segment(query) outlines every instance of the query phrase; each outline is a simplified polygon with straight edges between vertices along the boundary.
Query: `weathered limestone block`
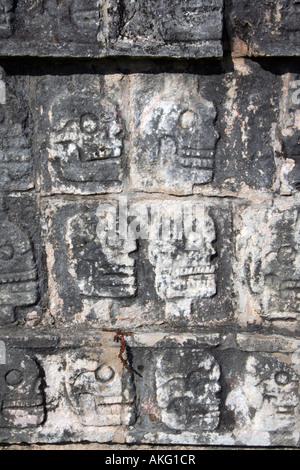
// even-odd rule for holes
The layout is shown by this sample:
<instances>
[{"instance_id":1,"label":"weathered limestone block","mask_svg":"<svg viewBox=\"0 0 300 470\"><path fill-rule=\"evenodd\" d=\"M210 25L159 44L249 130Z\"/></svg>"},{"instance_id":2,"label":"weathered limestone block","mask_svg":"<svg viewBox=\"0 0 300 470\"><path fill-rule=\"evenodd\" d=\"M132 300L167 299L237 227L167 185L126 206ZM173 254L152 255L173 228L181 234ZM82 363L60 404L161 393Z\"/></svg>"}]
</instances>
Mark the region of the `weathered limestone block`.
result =
<instances>
[{"instance_id":1,"label":"weathered limestone block","mask_svg":"<svg viewBox=\"0 0 300 470\"><path fill-rule=\"evenodd\" d=\"M29 205L33 204L33 200L21 201L19 209L14 199L11 199L8 203L8 212L2 199L1 201L0 218L0 231L1 235L0 258L1 262L0 269L0 304L1 306L0 325L12 323L19 319L20 312L20 308L28 307L32 307L37 304L39 297L39 290L37 260L35 255L34 248L30 235L34 230L35 222L31 219L27 220L32 229L28 231L26 225L18 213L19 210L24 211L23 215L26 216L30 215L31 209Z\"/></svg>"},{"instance_id":2,"label":"weathered limestone block","mask_svg":"<svg viewBox=\"0 0 300 470\"><path fill-rule=\"evenodd\" d=\"M233 52L236 55L271 56L297 56L300 52L300 33L299 29L300 9L300 5L299 0L271 0L262 4L260 8L255 8L251 2L247 0L235 0L230 2L227 14L227 24L229 35L231 39Z\"/></svg>"},{"instance_id":3,"label":"weathered limestone block","mask_svg":"<svg viewBox=\"0 0 300 470\"><path fill-rule=\"evenodd\" d=\"M114 219L118 205L114 202L97 202L89 200L85 200L78 203L57 203L45 211L50 225L48 245L47 250L50 281L50 293L51 308L53 315L68 314L70 321L82 323L86 320L95 321L99 324L109 324L112 300L127 299L134 297L136 293L135 262L131 255L137 248L136 240L132 238L121 240L116 238L116 232L111 240L105 229L107 224L114 223Z\"/></svg>"},{"instance_id":4,"label":"weathered limestone block","mask_svg":"<svg viewBox=\"0 0 300 470\"><path fill-rule=\"evenodd\" d=\"M131 203L124 196L115 201L82 199L74 202L55 200L45 206L46 221L48 225L47 248L50 296L50 307L53 317L59 321L103 325L109 325L116 322L126 328L136 325L154 324L161 321L190 323L221 321L231 316L232 306L230 260L232 256L231 213L230 206L222 204L215 208L202 202L194 202L178 200L153 200ZM218 262L222 268L218 273Z\"/></svg>"},{"instance_id":5,"label":"weathered limestone block","mask_svg":"<svg viewBox=\"0 0 300 470\"><path fill-rule=\"evenodd\" d=\"M40 107L40 152L43 166L42 181L42 188L44 192L80 194L115 192L121 191L123 182L125 124L120 108L121 94L120 76L109 79L98 77L89 76L84 79L80 77L42 80L39 84L38 102ZM53 97L54 86L56 88L55 99Z\"/></svg>"},{"instance_id":6,"label":"weathered limestone block","mask_svg":"<svg viewBox=\"0 0 300 470\"><path fill-rule=\"evenodd\" d=\"M101 229L101 222L115 215L117 210L117 204L100 204L95 214L84 216L80 213L68 222L67 233L69 245L69 250L70 270L78 280L80 293L88 297L102 297L123 298L135 296L136 291L135 268L135 261L129 255L137 250L137 243L135 238L129 232L129 238L122 240L117 239L117 233L111 237L107 231Z\"/></svg>"},{"instance_id":7,"label":"weathered limestone block","mask_svg":"<svg viewBox=\"0 0 300 470\"><path fill-rule=\"evenodd\" d=\"M280 137L278 148L278 153L282 154L278 164L280 169L279 174L280 192L285 195L291 195L299 190L300 178L300 90L300 78L299 74L288 73L283 76L282 99L281 99L279 127Z\"/></svg>"},{"instance_id":8,"label":"weathered limestone block","mask_svg":"<svg viewBox=\"0 0 300 470\"><path fill-rule=\"evenodd\" d=\"M147 0L133 2L117 0L63 0L58 3L54 0L1 0L1 24L0 29L1 47L5 55L38 55L94 57L113 55L124 55L188 57L221 57L223 53L222 43L223 21L223 0L193 0L172 2L160 0L154 3Z\"/></svg>"},{"instance_id":9,"label":"weathered limestone block","mask_svg":"<svg viewBox=\"0 0 300 470\"><path fill-rule=\"evenodd\" d=\"M108 38L102 31L99 35L100 48L105 48L105 42L108 42L108 51L114 54L118 53L134 55L156 55L178 57L219 57L223 55L221 40L223 31L223 0L216 0L210 1L204 0L170 1L160 0L154 3L149 0L140 0L133 2L126 0L122 2L118 0L109 0L103 4L108 18L107 24Z\"/></svg>"},{"instance_id":10,"label":"weathered limestone block","mask_svg":"<svg viewBox=\"0 0 300 470\"><path fill-rule=\"evenodd\" d=\"M33 172L32 132L31 125L31 118L27 100L26 92L27 82L26 78L7 77L4 71L0 66L0 87L1 91L0 108L0 189L7 191L22 191L30 189L34 187Z\"/></svg>"},{"instance_id":11,"label":"weathered limestone block","mask_svg":"<svg viewBox=\"0 0 300 470\"><path fill-rule=\"evenodd\" d=\"M149 259L155 270L155 288L158 296L166 302L166 311L168 317L179 315L190 316L193 300L213 297L217 294L216 279L216 266L212 261L216 252L213 244L216 240L215 224L203 205L199 203L193 205L189 202L179 204L169 201L151 205L152 215L149 240Z\"/></svg>"},{"instance_id":12,"label":"weathered limestone block","mask_svg":"<svg viewBox=\"0 0 300 470\"><path fill-rule=\"evenodd\" d=\"M58 3L54 0L19 0L15 2L11 0L3 0L1 5L5 13L3 21L5 26L0 29L1 45L4 55L22 55L43 56L47 55L62 56L78 55L85 56L98 55L97 35L99 31L99 0L86 0L82 2L78 0L64 0Z\"/></svg>"},{"instance_id":13,"label":"weathered limestone block","mask_svg":"<svg viewBox=\"0 0 300 470\"><path fill-rule=\"evenodd\" d=\"M218 427L220 418L220 400L218 397L221 387L219 383L220 375L220 368L211 354L200 351L196 349L177 349L174 356L174 350L168 350L164 352L158 357L157 364L156 380L157 396L157 402L162 411L162 422L172 429L179 430L213 430Z\"/></svg>"},{"instance_id":14,"label":"weathered limestone block","mask_svg":"<svg viewBox=\"0 0 300 470\"><path fill-rule=\"evenodd\" d=\"M16 334L0 334L0 342L5 346L6 360L0 366L0 443L37 442L50 443L60 441L77 442L78 440L96 442L125 442L127 428L133 426L136 420L136 394L133 374L124 368L119 358L120 345L113 341L115 332L90 334L87 339L87 334L74 333L68 336L61 336L51 333L46 336L37 332L33 334L28 330L26 335L21 330Z\"/></svg>"},{"instance_id":15,"label":"weathered limestone block","mask_svg":"<svg viewBox=\"0 0 300 470\"><path fill-rule=\"evenodd\" d=\"M1 428L16 429L34 428L42 425L46 417L45 402L45 393L43 383L43 375L41 367L38 361L34 356L20 349L16 349L9 346L6 350L6 363L0 365L0 401L1 405L0 418L0 441L1 439Z\"/></svg>"},{"instance_id":16,"label":"weathered limestone block","mask_svg":"<svg viewBox=\"0 0 300 470\"><path fill-rule=\"evenodd\" d=\"M129 339L132 351L134 369L141 374L135 376L136 392L139 399L138 413L140 418L128 432L127 442L135 443L137 438L144 443L205 445L205 444L258 446L287 445L296 446L299 441L299 343L291 337L224 333L174 333L158 331L150 333L137 333Z\"/></svg>"},{"instance_id":17,"label":"weathered limestone block","mask_svg":"<svg viewBox=\"0 0 300 470\"><path fill-rule=\"evenodd\" d=\"M251 444L252 440L260 440L262 445L282 445L295 442L296 446L299 438L299 342L286 337L275 337L239 334L237 338L237 345L243 351L247 351L243 365L240 369L241 373L232 367L228 373L231 377L231 390L226 399L226 407L232 410L237 423L234 433L237 439L249 439L248 444Z\"/></svg>"},{"instance_id":18,"label":"weathered limestone block","mask_svg":"<svg viewBox=\"0 0 300 470\"><path fill-rule=\"evenodd\" d=\"M199 194L204 195L232 195L249 191L272 190L276 171L276 142L274 127L279 121L279 99L282 87L281 78L263 69L257 64L241 59L234 62L234 69L225 73L213 71L209 76L199 73L184 74L180 73L134 75L131 80L132 108L132 141L130 157L130 184L137 191L156 192L179 195Z\"/></svg>"},{"instance_id":19,"label":"weathered limestone block","mask_svg":"<svg viewBox=\"0 0 300 470\"><path fill-rule=\"evenodd\" d=\"M132 374L124 368L118 356L120 345L113 342L115 332L103 333L98 331L95 335L91 334L84 342L90 346L82 346L83 339L78 335L73 335L67 341L69 348L65 346L64 350L56 349L49 354L45 351L39 354L39 359L45 372L47 420L42 428L38 430L38 437L44 442L56 442L65 438L70 442L78 442L78 440L96 442L124 442L127 428L133 426L136 420L136 400L134 379ZM61 338L61 342L64 344L65 339Z\"/></svg>"},{"instance_id":20,"label":"weathered limestone block","mask_svg":"<svg viewBox=\"0 0 300 470\"><path fill-rule=\"evenodd\" d=\"M254 205L244 210L238 217L237 226L236 260L235 267L236 279L235 284L239 298L237 320L241 325L258 324L272 325L276 327L288 328L294 331L299 331L300 294L299 273L299 236L300 232L299 205L288 200L280 199L275 205L267 204Z\"/></svg>"},{"instance_id":21,"label":"weathered limestone block","mask_svg":"<svg viewBox=\"0 0 300 470\"><path fill-rule=\"evenodd\" d=\"M216 348L220 343L220 334L195 334L181 333L173 334L160 332L134 335L128 340L132 346L133 365L137 373L135 377L136 389L139 400L139 420L133 428L129 430L129 439L135 440L139 434L142 442L152 442L156 439L159 444L164 437L168 443L205 442L208 435L219 427L221 415L221 369L214 354Z\"/></svg>"},{"instance_id":22,"label":"weathered limestone block","mask_svg":"<svg viewBox=\"0 0 300 470\"><path fill-rule=\"evenodd\" d=\"M129 387L127 390L123 390L122 378L123 374L121 362L117 358L116 349L106 349L104 353L98 358L94 351L87 353L71 353L66 356L66 373L65 380L66 390L72 409L78 417L80 423L84 426L97 426L95 427L130 425L134 424L135 420L135 404L134 406L135 393L134 384L131 377L126 373L126 377ZM114 368L110 365L115 362Z\"/></svg>"},{"instance_id":23,"label":"weathered limestone block","mask_svg":"<svg viewBox=\"0 0 300 470\"><path fill-rule=\"evenodd\" d=\"M194 186L210 182L213 177L215 152L218 136L215 126L216 110L213 103L205 100L197 90L198 86L197 77L164 75L152 81L153 89L148 88L146 94L141 93L142 87L147 86L147 79L137 78L134 84L134 142L131 171L131 180L134 187L139 190L155 192L165 192L181 194L192 194Z\"/></svg>"},{"instance_id":24,"label":"weathered limestone block","mask_svg":"<svg viewBox=\"0 0 300 470\"><path fill-rule=\"evenodd\" d=\"M69 329L57 334L42 335L37 332L20 332L12 338L11 333L1 334L0 339L6 346L6 364L0 365L0 439L2 443L38 442L47 443L88 441L97 442L192 445L297 446L299 441L299 359L300 341L288 336L225 332L179 332L161 328L146 332L138 331L126 336L126 351L120 356L120 344L114 341L117 332L113 328L106 331ZM121 357L127 361L128 368L121 362Z\"/></svg>"},{"instance_id":25,"label":"weathered limestone block","mask_svg":"<svg viewBox=\"0 0 300 470\"><path fill-rule=\"evenodd\" d=\"M115 72L115 67L111 67L106 75L100 65L92 75L90 66L82 68L84 75L76 74L74 67L63 66L60 76L51 73L44 77L34 77L31 84L35 89L33 109L36 126L33 149L37 150L38 174L37 182L43 194L100 194L126 191L160 193L175 195L201 194L207 196L248 195L249 191L278 190L278 178L282 156L279 150L281 144L280 105L282 98L282 77L261 68L258 64L238 58L234 63L234 69L225 71L212 66L193 73L136 73L129 75Z\"/></svg>"}]
</instances>

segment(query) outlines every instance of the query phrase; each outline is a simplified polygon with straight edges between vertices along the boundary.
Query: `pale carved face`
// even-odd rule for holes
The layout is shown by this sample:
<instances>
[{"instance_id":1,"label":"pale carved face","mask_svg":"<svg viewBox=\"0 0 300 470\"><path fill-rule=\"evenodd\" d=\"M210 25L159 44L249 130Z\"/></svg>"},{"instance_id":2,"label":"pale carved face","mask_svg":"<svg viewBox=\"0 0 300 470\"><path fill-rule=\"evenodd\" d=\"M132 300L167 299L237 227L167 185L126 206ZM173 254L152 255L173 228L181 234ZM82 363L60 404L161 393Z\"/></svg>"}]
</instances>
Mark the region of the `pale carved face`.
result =
<instances>
[{"instance_id":1,"label":"pale carved face","mask_svg":"<svg viewBox=\"0 0 300 470\"><path fill-rule=\"evenodd\" d=\"M75 354L67 356L66 387L72 408L78 416L81 423L86 426L94 426L117 425L121 424L121 414L118 405L122 404L122 387L121 378L115 367L105 363L98 359L85 354L79 356Z\"/></svg>"},{"instance_id":2,"label":"pale carved face","mask_svg":"<svg viewBox=\"0 0 300 470\"><path fill-rule=\"evenodd\" d=\"M150 260L155 268L156 280L156 289L159 296L165 300L169 299L182 298L193 299L206 297L210 297L216 294L216 267L212 262L212 258L216 253L213 243L216 239L216 234L214 224L212 220L202 208L196 210L193 221L196 225L197 231L192 230L190 233L184 233L181 240L169 238L170 239L151 239L149 249ZM162 223L159 219L157 223Z\"/></svg>"},{"instance_id":3,"label":"pale carved face","mask_svg":"<svg viewBox=\"0 0 300 470\"><path fill-rule=\"evenodd\" d=\"M186 95L179 90L174 90L174 94L167 94L155 97L145 109L141 119L140 138L140 145L143 150L143 162L137 162L144 169L146 182L148 179L147 174L152 171L152 179L146 184L154 187L158 185L163 187L167 186L176 187L177 191L184 192L194 185L207 183L213 178L214 163L218 134L215 128L216 111L213 104L205 100L197 93Z\"/></svg>"},{"instance_id":4,"label":"pale carved face","mask_svg":"<svg viewBox=\"0 0 300 470\"><path fill-rule=\"evenodd\" d=\"M7 363L0 366L0 427L17 428L21 428L34 427L40 425L43 421L45 416L44 405L44 400L42 388L42 381L39 368L35 361L23 352L11 350L7 354Z\"/></svg>"},{"instance_id":5,"label":"pale carved face","mask_svg":"<svg viewBox=\"0 0 300 470\"><path fill-rule=\"evenodd\" d=\"M110 177L107 165L111 165L120 166L120 161L123 149L123 129L120 118L115 105L107 100L95 101L91 103L91 97L86 97L74 102L70 99L66 100L69 119L64 116L59 117L63 106L60 104L52 110L52 115L55 120L54 131L51 135L50 144L50 158L55 166L58 161L60 165L58 171L62 172L63 176L71 181L84 182L102 181L104 172L108 181ZM111 173L115 171L112 166Z\"/></svg>"}]
</instances>

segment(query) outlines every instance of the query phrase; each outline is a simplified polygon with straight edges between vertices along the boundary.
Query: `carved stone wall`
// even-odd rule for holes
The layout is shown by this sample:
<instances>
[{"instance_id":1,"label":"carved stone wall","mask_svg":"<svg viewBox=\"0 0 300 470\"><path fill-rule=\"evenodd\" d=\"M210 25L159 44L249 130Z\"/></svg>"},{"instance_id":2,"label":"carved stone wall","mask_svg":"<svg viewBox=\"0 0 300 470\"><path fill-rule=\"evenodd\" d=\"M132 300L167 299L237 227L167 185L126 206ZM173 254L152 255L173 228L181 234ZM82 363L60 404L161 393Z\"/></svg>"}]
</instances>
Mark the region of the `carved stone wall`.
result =
<instances>
[{"instance_id":1,"label":"carved stone wall","mask_svg":"<svg viewBox=\"0 0 300 470\"><path fill-rule=\"evenodd\" d=\"M0 0L0 444L109 443L119 445L300 447L300 410L299 387L300 361L300 139L300 2L295 0L270 0L259 7L246 0L84 0Z\"/></svg>"}]
</instances>

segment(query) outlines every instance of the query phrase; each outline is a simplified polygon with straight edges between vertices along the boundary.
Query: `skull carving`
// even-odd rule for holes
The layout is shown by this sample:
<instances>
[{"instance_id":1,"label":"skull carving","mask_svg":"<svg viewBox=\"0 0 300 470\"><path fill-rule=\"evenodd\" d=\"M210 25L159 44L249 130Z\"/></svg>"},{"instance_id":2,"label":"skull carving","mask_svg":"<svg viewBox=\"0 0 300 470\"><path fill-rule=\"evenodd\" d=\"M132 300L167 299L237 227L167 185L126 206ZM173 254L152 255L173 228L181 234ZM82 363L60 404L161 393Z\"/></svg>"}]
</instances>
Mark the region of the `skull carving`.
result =
<instances>
[{"instance_id":1,"label":"skull carving","mask_svg":"<svg viewBox=\"0 0 300 470\"><path fill-rule=\"evenodd\" d=\"M134 296L136 291L135 266L135 261L129 255L137 249L137 244L133 235L123 240L119 239L115 234L111 236L106 230L110 226L106 226L105 220L112 216L114 221L116 216L116 207L112 204L100 204L96 214L76 216L69 221L68 236L70 251L71 275L77 279L81 293L88 297L104 297L121 298ZM103 231L101 228L104 222Z\"/></svg>"},{"instance_id":2,"label":"skull carving","mask_svg":"<svg viewBox=\"0 0 300 470\"><path fill-rule=\"evenodd\" d=\"M162 420L166 425L172 429L185 431L214 430L218 427L220 416L220 400L218 395L221 390L219 382L220 378L220 368L211 354L197 349L186 349L170 348L158 358L156 376L157 398L158 404L162 410Z\"/></svg>"},{"instance_id":3,"label":"skull carving","mask_svg":"<svg viewBox=\"0 0 300 470\"><path fill-rule=\"evenodd\" d=\"M97 97L85 96L77 97L69 97L60 100L52 107L53 127L50 139L49 166L50 175L53 171L59 182L67 186L74 185L84 191L91 192L96 190L101 192L101 188L118 187L121 183L121 158L123 150L123 129L116 105L107 99Z\"/></svg>"},{"instance_id":4,"label":"skull carving","mask_svg":"<svg viewBox=\"0 0 300 470\"><path fill-rule=\"evenodd\" d=\"M297 410L299 406L299 378L294 370L286 364L270 356L256 355L249 356L246 362L245 375L243 383L238 382L238 388L233 390L227 399L227 403L236 413L240 421L240 425L244 430L247 426L251 426L253 432L274 432L278 431L293 432L297 426Z\"/></svg>"},{"instance_id":5,"label":"skull carving","mask_svg":"<svg viewBox=\"0 0 300 470\"><path fill-rule=\"evenodd\" d=\"M275 208L267 208L260 207L259 211L255 209L246 210L241 219L241 231L237 238L239 254L239 265L244 276L244 285L240 285L242 302L248 296L251 302L255 302L255 310L260 313L262 318L273 321L277 320L290 322L291 318L298 319L300 310L300 284L299 280L300 264L299 248L300 244L300 222L299 211L297 207L282 211ZM256 227L260 227L259 232Z\"/></svg>"},{"instance_id":6,"label":"skull carving","mask_svg":"<svg viewBox=\"0 0 300 470\"><path fill-rule=\"evenodd\" d=\"M42 384L42 378L40 368L36 361L22 351L13 349L7 350L6 365L0 365L0 400L1 404L0 411L0 427L17 428L22 428L35 427L41 425L45 418L45 414L44 403L45 399Z\"/></svg>"},{"instance_id":7,"label":"skull carving","mask_svg":"<svg viewBox=\"0 0 300 470\"><path fill-rule=\"evenodd\" d=\"M1 311L0 324L12 323L15 319L15 308L20 307L33 305L36 303L38 296L37 275L32 246L30 241L26 234L8 220L4 212L1 213L0 229L1 238L0 247L0 293Z\"/></svg>"},{"instance_id":8,"label":"skull carving","mask_svg":"<svg viewBox=\"0 0 300 470\"><path fill-rule=\"evenodd\" d=\"M0 66L0 143L0 186L6 190L26 190L32 188L33 184L33 165L30 139L29 120L29 115L25 97L20 97L18 93L15 93L13 87L8 85L5 73Z\"/></svg>"},{"instance_id":9,"label":"skull carving","mask_svg":"<svg viewBox=\"0 0 300 470\"><path fill-rule=\"evenodd\" d=\"M107 363L94 353L85 352L79 353L69 354L66 359L67 366L66 371L66 390L73 410L79 418L80 423L85 426L115 426L120 425L131 419L131 396L133 384L129 385L127 399L123 396L122 387L122 368ZM113 351L110 357L113 357Z\"/></svg>"},{"instance_id":10,"label":"skull carving","mask_svg":"<svg viewBox=\"0 0 300 470\"><path fill-rule=\"evenodd\" d=\"M153 98L145 108L140 120L133 163L133 174L136 180L136 172L138 172L138 181L132 182L139 187L152 191L173 192L177 194L190 194L193 190L194 186L210 182L213 177L215 152L218 136L215 126L216 111L213 103L205 100L196 90L191 92L196 85L193 81L190 87L174 79L166 78L165 91Z\"/></svg>"},{"instance_id":11,"label":"skull carving","mask_svg":"<svg viewBox=\"0 0 300 470\"><path fill-rule=\"evenodd\" d=\"M216 294L216 268L212 261L215 251L213 244L216 238L214 223L201 204L184 204L164 203L157 212L152 229L151 238L149 245L149 260L155 268L155 276L156 290L160 298L168 302L177 299L184 299L190 312L192 301L198 298L211 297ZM165 232L164 225L172 227L169 233Z\"/></svg>"}]
</instances>

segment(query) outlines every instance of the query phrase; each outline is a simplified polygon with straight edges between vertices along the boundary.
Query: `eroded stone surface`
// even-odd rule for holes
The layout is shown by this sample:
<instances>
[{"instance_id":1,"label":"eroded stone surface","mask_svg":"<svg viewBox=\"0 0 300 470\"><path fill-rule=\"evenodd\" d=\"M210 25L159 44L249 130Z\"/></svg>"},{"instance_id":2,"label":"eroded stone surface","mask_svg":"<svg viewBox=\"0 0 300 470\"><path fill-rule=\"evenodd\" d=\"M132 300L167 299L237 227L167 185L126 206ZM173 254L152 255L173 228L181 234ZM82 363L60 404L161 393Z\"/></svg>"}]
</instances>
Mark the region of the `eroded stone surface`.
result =
<instances>
[{"instance_id":1,"label":"eroded stone surface","mask_svg":"<svg viewBox=\"0 0 300 470\"><path fill-rule=\"evenodd\" d=\"M0 428L16 428L20 429L25 428L37 427L43 423L45 419L45 396L42 381L43 377L40 365L37 360L20 350L10 348L6 350L6 363L0 366L0 400L1 404L0 421Z\"/></svg>"},{"instance_id":2,"label":"eroded stone surface","mask_svg":"<svg viewBox=\"0 0 300 470\"><path fill-rule=\"evenodd\" d=\"M0 390L1 402L0 441L9 443L28 442L56 443L66 438L69 443L78 441L128 443L193 445L274 446L278 445L297 446L299 438L299 361L299 344L289 336L271 336L252 334L218 333L164 332L160 330L127 334L127 352L123 354L132 369L132 373L124 367L120 359L120 344L114 342L115 330L100 332L96 330L62 332L58 337L33 334L13 338L11 334L0 337L7 345L8 364L0 367ZM21 376L26 369L26 376Z\"/></svg>"},{"instance_id":3,"label":"eroded stone surface","mask_svg":"<svg viewBox=\"0 0 300 470\"><path fill-rule=\"evenodd\" d=\"M59 56L78 55L89 56L98 54L97 36L100 26L99 17L100 9L98 0L88 0L83 3L79 1L64 0L58 3L54 0L19 0L15 3L11 0L5 0L0 3L4 11L3 25L0 30L1 46L6 55L18 55L18 53L35 56L51 54ZM38 36L40 41L35 41Z\"/></svg>"},{"instance_id":4,"label":"eroded stone surface","mask_svg":"<svg viewBox=\"0 0 300 470\"><path fill-rule=\"evenodd\" d=\"M193 57L218 57L223 55L221 43L223 18L223 0L208 1L204 0L190 0L183 2L179 0L174 2L158 0L153 9L153 4L150 0L131 2L127 0L122 3L117 0L110 0L107 4L107 10L110 14L109 23L109 51L139 55L153 55ZM100 33L100 46L104 46L105 36Z\"/></svg>"},{"instance_id":5,"label":"eroded stone surface","mask_svg":"<svg viewBox=\"0 0 300 470\"><path fill-rule=\"evenodd\" d=\"M233 245L230 236L231 213L228 207L219 208L214 212L213 208L200 203L149 200L131 204L122 196L118 202L86 199L79 202L53 202L46 210L49 231L47 251L51 293L50 297L52 314L58 320L101 325L108 325L117 321L120 325L153 324L162 320L179 322L216 321L230 316L231 301L230 292L230 282L231 274L229 262ZM224 271L217 275L219 261ZM216 230L221 230L222 234L218 239Z\"/></svg>"},{"instance_id":6,"label":"eroded stone surface","mask_svg":"<svg viewBox=\"0 0 300 470\"><path fill-rule=\"evenodd\" d=\"M215 124L216 110L213 103L203 98L197 89L198 85L196 77L166 75L158 80L153 81L154 89L148 91L150 97L140 93L140 89L147 84L145 80L137 79L134 85L134 122L136 128L134 132L134 145L132 158L131 175L132 184L136 189L153 192L175 192L179 194L191 194L195 185L208 183L213 179L215 154L218 135Z\"/></svg>"},{"instance_id":7,"label":"eroded stone surface","mask_svg":"<svg viewBox=\"0 0 300 470\"><path fill-rule=\"evenodd\" d=\"M84 83L74 77L69 82L62 79L59 85L62 93L57 93L54 101L52 94L54 82L50 79L50 95L47 80L41 84L40 93L47 92L49 101L45 100L45 96L41 94L41 100L46 103L42 108L42 121L47 127L46 143L41 143L41 154L45 161L44 190L49 190L58 193L79 193L83 194L113 192L118 192L122 189L124 160L124 143L125 131L124 122L119 105L118 84L116 79L114 90L112 89L114 82L106 83L104 77L94 78L90 76ZM110 85L111 97L106 90Z\"/></svg>"},{"instance_id":8,"label":"eroded stone surface","mask_svg":"<svg viewBox=\"0 0 300 470\"><path fill-rule=\"evenodd\" d=\"M79 0L64 0L58 3L54 0L20 0L16 2L5 0L0 3L3 14L0 31L1 45L6 55L28 54L33 55L41 55L94 57L125 54L145 56L221 57L223 53L222 45L223 13L223 0L194 0L170 2L158 1L153 9L153 3L148 0L135 2L115 0L87 0L83 3ZM39 42L35 41L36 36L40 38Z\"/></svg>"},{"instance_id":9,"label":"eroded stone surface","mask_svg":"<svg viewBox=\"0 0 300 470\"><path fill-rule=\"evenodd\" d=\"M264 322L293 329L298 329L300 301L299 296L299 206L282 202L283 205L271 206L250 207L242 213L238 224L237 249L239 256L236 266L237 280L236 284L239 294L239 311L238 320L243 324L260 323Z\"/></svg>"},{"instance_id":10,"label":"eroded stone surface","mask_svg":"<svg viewBox=\"0 0 300 470\"><path fill-rule=\"evenodd\" d=\"M251 3L246 0L230 2L228 14L227 18L228 22L228 28L234 53L239 54L241 53L240 41L244 44L243 49L243 55L266 56L299 56L300 48L299 18L300 12L300 5L298 0L271 0L260 8L253 8Z\"/></svg>"},{"instance_id":11,"label":"eroded stone surface","mask_svg":"<svg viewBox=\"0 0 300 470\"><path fill-rule=\"evenodd\" d=\"M0 227L1 238L0 255L1 262L0 271L0 297L1 307L0 324L3 325L14 322L17 318L17 311L18 307L26 307L35 305L38 300L38 274L33 245L26 230L22 229L15 223L9 220L9 214L5 209L4 202L2 199L0 211L1 216Z\"/></svg>"},{"instance_id":12,"label":"eroded stone surface","mask_svg":"<svg viewBox=\"0 0 300 470\"><path fill-rule=\"evenodd\" d=\"M265 355L253 354L248 357L245 364L245 368L242 380L237 381L238 385L235 385L227 398L226 405L231 408L238 419L238 425L236 430L236 434L246 435L250 430L266 442L270 441L270 436L274 435L274 440L276 443L276 434L280 435L286 433L292 436L298 434L297 425L299 401L299 375L287 364L279 360L274 357ZM252 416L250 419L251 411L252 410Z\"/></svg>"},{"instance_id":13,"label":"eroded stone surface","mask_svg":"<svg viewBox=\"0 0 300 470\"><path fill-rule=\"evenodd\" d=\"M203 353L198 350L189 349L185 351L181 349L176 350L176 356L171 348L165 352L158 358L157 365L156 379L157 395L157 402L162 411L162 422L172 429L179 430L189 430L194 431L213 430L218 427L220 416L220 400L218 397L221 387L219 383L220 375L220 369L213 356L208 353Z\"/></svg>"},{"instance_id":14,"label":"eroded stone surface","mask_svg":"<svg viewBox=\"0 0 300 470\"><path fill-rule=\"evenodd\" d=\"M11 36L12 32L13 10L14 10L13 0L2 0L0 4L1 19L0 20L0 37L2 38L6 38Z\"/></svg>"},{"instance_id":15,"label":"eroded stone surface","mask_svg":"<svg viewBox=\"0 0 300 470\"><path fill-rule=\"evenodd\" d=\"M178 315L189 316L191 312L191 307L193 300L213 297L217 293L216 282L216 264L211 263L216 252L213 244L216 240L216 234L214 222L208 215L205 208L202 204L195 204L191 206L190 202L181 204L170 202L152 205L152 215L149 244L149 259L155 270L155 286L158 296L166 302L167 313L169 317Z\"/></svg>"},{"instance_id":16,"label":"eroded stone surface","mask_svg":"<svg viewBox=\"0 0 300 470\"><path fill-rule=\"evenodd\" d=\"M21 191L29 189L34 186L33 175L34 177L33 160L31 118L26 95L27 80L22 78L8 77L0 66L0 86L1 90L0 113L0 189L7 191Z\"/></svg>"},{"instance_id":17,"label":"eroded stone surface","mask_svg":"<svg viewBox=\"0 0 300 470\"><path fill-rule=\"evenodd\" d=\"M139 336L133 346L134 364L137 370L142 371L143 379L136 376L137 395L140 396L139 421L128 433L133 443L138 435L143 443L182 444L206 442L227 445L266 446L282 444L293 445L299 440L299 431L297 422L299 415L299 373L296 366L297 344L287 346L289 341L287 337L256 337L260 335L242 335L232 336L177 334L147 339L147 334ZM143 373L145 361L147 365L147 378ZM268 343L268 351L261 350Z\"/></svg>"},{"instance_id":18,"label":"eroded stone surface","mask_svg":"<svg viewBox=\"0 0 300 470\"><path fill-rule=\"evenodd\" d=\"M280 173L281 193L287 195L292 194L299 190L300 170L300 100L299 96L300 84L299 75L288 73L283 76L282 101L281 106L280 125L282 144L281 150L283 157L280 163Z\"/></svg>"},{"instance_id":19,"label":"eroded stone surface","mask_svg":"<svg viewBox=\"0 0 300 470\"><path fill-rule=\"evenodd\" d=\"M135 420L134 405L135 391L132 377L127 377L129 388L124 392L122 382L122 365L118 363L112 367L110 364L115 351L107 349L99 358L93 353L74 353L66 356L66 373L65 382L67 397L70 401L72 409L79 418L80 423L85 426L94 426L98 427L127 425L134 424Z\"/></svg>"}]
</instances>

